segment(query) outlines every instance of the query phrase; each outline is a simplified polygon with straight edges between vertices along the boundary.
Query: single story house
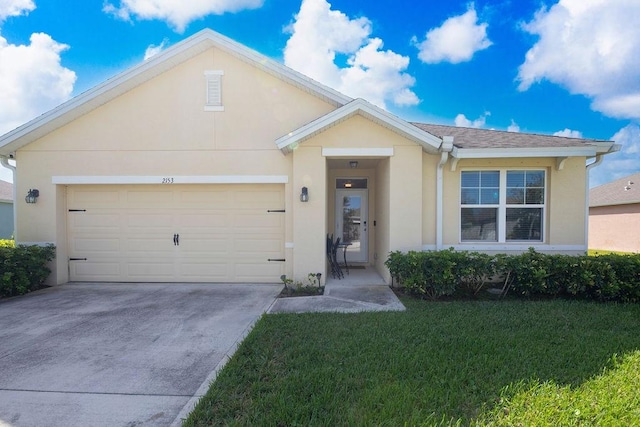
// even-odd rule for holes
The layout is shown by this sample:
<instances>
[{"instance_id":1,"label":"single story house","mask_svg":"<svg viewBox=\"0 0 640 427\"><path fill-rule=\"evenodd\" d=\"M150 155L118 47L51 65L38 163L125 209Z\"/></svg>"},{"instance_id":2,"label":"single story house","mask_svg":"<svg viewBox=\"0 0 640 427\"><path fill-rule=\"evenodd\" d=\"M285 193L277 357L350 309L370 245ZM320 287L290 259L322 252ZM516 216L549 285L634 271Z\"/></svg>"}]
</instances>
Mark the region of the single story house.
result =
<instances>
[{"instance_id":1,"label":"single story house","mask_svg":"<svg viewBox=\"0 0 640 427\"><path fill-rule=\"evenodd\" d=\"M586 249L588 162L619 148L611 141L566 138L410 123L361 99L352 99L211 30L203 30L1 137L0 160L14 159L17 195L31 194L31 203L17 203L17 241L23 243L54 243L58 249L51 283L74 281L175 282L278 282L282 274L299 280L311 273L326 272L326 236L331 234L349 242L347 261L373 267L390 281L384 262L391 250L429 250L450 248L496 252L520 252L532 246L541 251L583 253Z\"/></svg>"},{"instance_id":2,"label":"single story house","mask_svg":"<svg viewBox=\"0 0 640 427\"><path fill-rule=\"evenodd\" d=\"M640 173L637 173L591 189L589 195L589 248L593 249L640 253Z\"/></svg>"},{"instance_id":3,"label":"single story house","mask_svg":"<svg viewBox=\"0 0 640 427\"><path fill-rule=\"evenodd\" d=\"M0 239L11 239L14 234L14 210L13 184L4 180L0 180Z\"/></svg>"}]
</instances>

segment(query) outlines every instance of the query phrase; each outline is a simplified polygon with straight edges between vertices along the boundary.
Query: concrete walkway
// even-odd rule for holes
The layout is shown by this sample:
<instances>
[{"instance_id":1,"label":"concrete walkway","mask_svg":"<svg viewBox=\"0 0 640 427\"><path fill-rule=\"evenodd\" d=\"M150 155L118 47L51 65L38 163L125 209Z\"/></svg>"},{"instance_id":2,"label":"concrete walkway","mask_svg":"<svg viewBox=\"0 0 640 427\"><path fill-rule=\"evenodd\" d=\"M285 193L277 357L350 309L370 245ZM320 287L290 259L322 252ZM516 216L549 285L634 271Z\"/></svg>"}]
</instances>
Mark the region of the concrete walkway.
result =
<instances>
[{"instance_id":1,"label":"concrete walkway","mask_svg":"<svg viewBox=\"0 0 640 427\"><path fill-rule=\"evenodd\" d=\"M405 308L382 278L371 268L364 269L351 269L348 276L345 271L344 279L328 279L325 288L325 293L321 296L316 296L281 298L276 301L268 312L273 313L335 312L344 313L350 313L370 311L404 311Z\"/></svg>"}]
</instances>

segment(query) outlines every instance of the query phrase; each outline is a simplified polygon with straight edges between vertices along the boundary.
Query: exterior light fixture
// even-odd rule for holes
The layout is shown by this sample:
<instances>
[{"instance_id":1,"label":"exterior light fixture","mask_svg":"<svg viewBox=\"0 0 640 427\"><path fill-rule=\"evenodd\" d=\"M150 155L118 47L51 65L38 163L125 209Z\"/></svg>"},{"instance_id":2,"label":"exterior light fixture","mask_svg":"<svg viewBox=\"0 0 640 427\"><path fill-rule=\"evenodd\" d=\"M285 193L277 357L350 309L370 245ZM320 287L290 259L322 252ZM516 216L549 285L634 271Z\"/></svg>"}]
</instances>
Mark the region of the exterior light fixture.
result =
<instances>
[{"instance_id":1,"label":"exterior light fixture","mask_svg":"<svg viewBox=\"0 0 640 427\"><path fill-rule=\"evenodd\" d=\"M33 204L37 203L37 199L39 196L39 190L37 189L29 189L29 190L26 197L25 198L26 203Z\"/></svg>"},{"instance_id":2,"label":"exterior light fixture","mask_svg":"<svg viewBox=\"0 0 640 427\"><path fill-rule=\"evenodd\" d=\"M358 161L350 161L349 164L350 168L353 168L354 169L358 167Z\"/></svg>"},{"instance_id":3,"label":"exterior light fixture","mask_svg":"<svg viewBox=\"0 0 640 427\"><path fill-rule=\"evenodd\" d=\"M344 188L352 188L352 184L350 180L348 180L348 181L344 183Z\"/></svg>"},{"instance_id":4,"label":"exterior light fixture","mask_svg":"<svg viewBox=\"0 0 640 427\"><path fill-rule=\"evenodd\" d=\"M308 188L306 187L302 187L300 197L300 201L303 202L308 202L309 200Z\"/></svg>"}]
</instances>

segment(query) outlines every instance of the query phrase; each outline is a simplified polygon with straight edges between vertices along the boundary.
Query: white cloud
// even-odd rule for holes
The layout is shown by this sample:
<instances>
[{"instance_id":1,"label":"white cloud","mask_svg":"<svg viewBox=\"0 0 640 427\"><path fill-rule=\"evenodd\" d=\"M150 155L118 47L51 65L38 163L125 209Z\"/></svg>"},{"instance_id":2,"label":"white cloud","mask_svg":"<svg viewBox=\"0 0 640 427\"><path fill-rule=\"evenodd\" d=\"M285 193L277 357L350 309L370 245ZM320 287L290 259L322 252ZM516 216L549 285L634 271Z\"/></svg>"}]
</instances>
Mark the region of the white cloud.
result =
<instances>
[{"instance_id":1,"label":"white cloud","mask_svg":"<svg viewBox=\"0 0 640 427\"><path fill-rule=\"evenodd\" d=\"M510 124L507 129L508 132L512 132L516 133L520 132L520 126L512 119Z\"/></svg>"},{"instance_id":2,"label":"white cloud","mask_svg":"<svg viewBox=\"0 0 640 427\"><path fill-rule=\"evenodd\" d=\"M4 20L8 17L25 15L32 11L36 9L35 3L31 0L0 0L0 21Z\"/></svg>"},{"instance_id":3,"label":"white cloud","mask_svg":"<svg viewBox=\"0 0 640 427\"><path fill-rule=\"evenodd\" d=\"M0 135L13 129L29 120L69 99L72 92L76 77L74 72L62 66L60 54L69 47L55 41L48 35L43 33L35 33L31 35L30 45L19 45L9 44L6 39L0 36Z\"/></svg>"},{"instance_id":4,"label":"white cloud","mask_svg":"<svg viewBox=\"0 0 640 427\"><path fill-rule=\"evenodd\" d=\"M145 51L144 58L145 61L156 55L161 52L165 48L168 43L168 39L165 38L159 45L149 45Z\"/></svg>"},{"instance_id":5,"label":"white cloud","mask_svg":"<svg viewBox=\"0 0 640 427\"><path fill-rule=\"evenodd\" d=\"M426 34L424 41L416 44L419 50L418 58L426 63L450 62L454 64L471 60L475 53L490 47L492 43L487 36L488 23L478 23L478 17L472 2L466 13L449 18L439 27L429 30Z\"/></svg>"},{"instance_id":6,"label":"white cloud","mask_svg":"<svg viewBox=\"0 0 640 427\"><path fill-rule=\"evenodd\" d=\"M523 26L524 30L540 38L527 53L525 61L520 67L518 77L520 90L526 90L532 85L545 79L566 88L572 93L585 95L592 99L592 108L612 117L640 119L640 26L637 21L640 14L640 2L631 0L561 0L549 9L544 8L537 12L533 20Z\"/></svg>"},{"instance_id":7,"label":"white cloud","mask_svg":"<svg viewBox=\"0 0 640 427\"><path fill-rule=\"evenodd\" d=\"M186 1L168 0L120 0L119 7L106 1L103 11L130 22L134 16L138 19L145 20L157 19L166 21L176 31L182 33L190 22L211 14L219 15L236 12L243 10L260 8L265 0L190 0Z\"/></svg>"},{"instance_id":8,"label":"white cloud","mask_svg":"<svg viewBox=\"0 0 640 427\"><path fill-rule=\"evenodd\" d=\"M473 121L469 119L463 114L458 114L455 118L454 122L456 127L480 128L484 127L486 123L486 118L492 114L488 110L479 117Z\"/></svg>"},{"instance_id":9,"label":"white cloud","mask_svg":"<svg viewBox=\"0 0 640 427\"><path fill-rule=\"evenodd\" d=\"M552 134L555 136L565 137L572 138L582 138L583 136L582 131L572 130L568 128L563 129L565 130L558 131Z\"/></svg>"},{"instance_id":10,"label":"white cloud","mask_svg":"<svg viewBox=\"0 0 640 427\"><path fill-rule=\"evenodd\" d=\"M605 156L602 164L591 170L590 177L590 186L593 187L599 185L636 173L640 172L640 126L637 124L630 124L620 130L610 139L623 146L619 152Z\"/></svg>"},{"instance_id":11,"label":"white cloud","mask_svg":"<svg viewBox=\"0 0 640 427\"><path fill-rule=\"evenodd\" d=\"M366 17L351 19L341 11L331 10L331 5L325 0L303 0L295 20L287 29L291 34L284 50L284 60L286 65L320 82L354 98L362 98L385 109L387 101L397 105L415 105L420 101L411 88L416 80L405 72L409 63L409 58L389 50L383 51L383 41L378 38L369 38L372 32L371 23ZM346 55L346 66L341 67L335 63L337 55Z\"/></svg>"}]
</instances>

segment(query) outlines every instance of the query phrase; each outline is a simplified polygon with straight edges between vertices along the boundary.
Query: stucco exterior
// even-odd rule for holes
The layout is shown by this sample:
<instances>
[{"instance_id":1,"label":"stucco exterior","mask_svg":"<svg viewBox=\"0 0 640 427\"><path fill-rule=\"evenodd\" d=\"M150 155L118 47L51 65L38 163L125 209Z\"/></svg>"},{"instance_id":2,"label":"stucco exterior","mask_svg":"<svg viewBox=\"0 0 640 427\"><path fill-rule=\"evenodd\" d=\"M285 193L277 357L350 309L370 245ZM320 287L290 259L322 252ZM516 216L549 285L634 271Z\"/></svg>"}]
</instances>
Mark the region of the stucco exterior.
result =
<instances>
[{"instance_id":1,"label":"stucco exterior","mask_svg":"<svg viewBox=\"0 0 640 427\"><path fill-rule=\"evenodd\" d=\"M589 208L589 248L596 250L604 250L635 253L640 253L640 221L640 203L594 207Z\"/></svg>"},{"instance_id":2,"label":"stucco exterior","mask_svg":"<svg viewBox=\"0 0 640 427\"><path fill-rule=\"evenodd\" d=\"M94 184L98 198L100 185L122 186L141 185L158 192L164 186L253 185L252 191L259 192L262 184L277 184L284 190L284 204L276 209L284 215L282 258L284 274L299 281L311 273L326 273L325 237L336 232L336 179L367 178L368 244L364 263L377 269L385 279L391 280L383 264L391 250L430 250L450 247L491 252L521 251L532 245L542 251L577 253L586 251L585 230L586 159L610 149L612 144L574 144L570 151L553 147L545 150L496 152L489 156L436 136L361 100L352 100L207 30L134 70L135 78L124 74L116 79L119 85L100 87L75 103L64 105L47 116L0 138L0 156L15 158L17 194L25 194L29 188L38 188L41 194L36 204L17 203L17 241L25 243L54 243L58 251L50 283L68 282L70 255L69 189ZM525 169L545 170L544 239L533 243L462 243L460 237L460 174L462 170ZM223 73L221 111L206 111L205 72L214 70ZM309 202L300 201L301 187L308 188ZM357 160L356 168L348 164Z\"/></svg>"},{"instance_id":3,"label":"stucco exterior","mask_svg":"<svg viewBox=\"0 0 640 427\"><path fill-rule=\"evenodd\" d=\"M593 188L589 191L589 249L625 252L640 253L640 234L636 231L640 229L640 173L636 173Z\"/></svg>"}]
</instances>

